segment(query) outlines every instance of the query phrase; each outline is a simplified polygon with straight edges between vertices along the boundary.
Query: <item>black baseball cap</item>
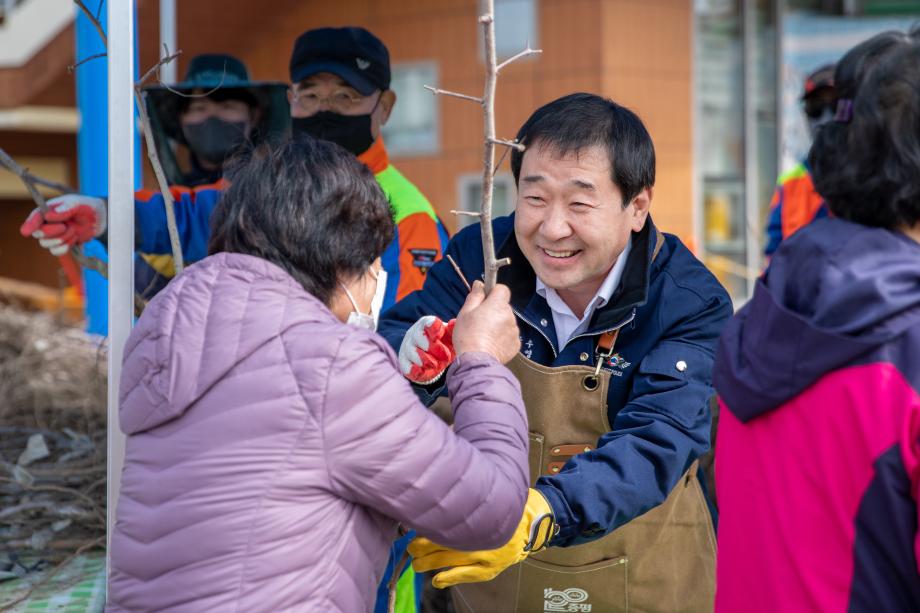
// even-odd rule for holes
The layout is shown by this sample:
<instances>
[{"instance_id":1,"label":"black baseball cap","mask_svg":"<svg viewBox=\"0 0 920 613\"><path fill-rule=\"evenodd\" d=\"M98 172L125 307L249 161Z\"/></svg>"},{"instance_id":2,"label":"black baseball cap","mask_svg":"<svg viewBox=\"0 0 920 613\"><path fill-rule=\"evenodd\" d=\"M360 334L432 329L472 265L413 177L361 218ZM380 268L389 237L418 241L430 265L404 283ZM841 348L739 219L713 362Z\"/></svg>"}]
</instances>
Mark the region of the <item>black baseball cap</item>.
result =
<instances>
[{"instance_id":1,"label":"black baseball cap","mask_svg":"<svg viewBox=\"0 0 920 613\"><path fill-rule=\"evenodd\" d=\"M338 76L363 95L369 95L378 89L385 90L389 88L391 77L388 49L379 39L364 28L356 27L320 28L307 31L296 39L290 61L290 81L295 84L312 75L322 72L328 72Z\"/></svg>"}]
</instances>

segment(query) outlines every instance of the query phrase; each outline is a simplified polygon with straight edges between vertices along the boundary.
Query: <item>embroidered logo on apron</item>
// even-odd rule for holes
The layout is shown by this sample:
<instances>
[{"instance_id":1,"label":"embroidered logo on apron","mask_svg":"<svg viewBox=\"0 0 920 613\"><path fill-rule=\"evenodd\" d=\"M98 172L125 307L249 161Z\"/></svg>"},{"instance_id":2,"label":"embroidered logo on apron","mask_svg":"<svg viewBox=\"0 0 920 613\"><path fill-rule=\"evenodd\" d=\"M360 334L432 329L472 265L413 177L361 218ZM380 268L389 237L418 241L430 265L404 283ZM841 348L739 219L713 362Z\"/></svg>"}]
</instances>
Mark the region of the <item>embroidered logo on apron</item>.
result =
<instances>
[{"instance_id":1,"label":"embroidered logo on apron","mask_svg":"<svg viewBox=\"0 0 920 613\"><path fill-rule=\"evenodd\" d=\"M588 612L592 611L592 605L585 602L589 598L589 594L584 590L577 588L571 588L560 591L549 588L544 588L544 612Z\"/></svg>"}]
</instances>

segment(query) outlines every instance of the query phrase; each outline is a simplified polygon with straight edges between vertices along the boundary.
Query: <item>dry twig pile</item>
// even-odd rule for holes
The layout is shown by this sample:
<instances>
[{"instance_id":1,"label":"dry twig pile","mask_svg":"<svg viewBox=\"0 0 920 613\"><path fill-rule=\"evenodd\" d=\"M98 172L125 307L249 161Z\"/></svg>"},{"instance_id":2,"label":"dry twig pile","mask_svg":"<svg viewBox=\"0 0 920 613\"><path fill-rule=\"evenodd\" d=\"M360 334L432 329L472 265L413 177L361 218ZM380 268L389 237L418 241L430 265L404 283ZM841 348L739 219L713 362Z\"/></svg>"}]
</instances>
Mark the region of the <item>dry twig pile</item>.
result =
<instances>
[{"instance_id":1,"label":"dry twig pile","mask_svg":"<svg viewBox=\"0 0 920 613\"><path fill-rule=\"evenodd\" d=\"M20 311L0 304L0 574L23 574L28 566L20 561L30 560L30 566L57 564L87 544L96 543L105 535L106 456L106 357L104 348L94 344L82 330L63 326L47 315Z\"/></svg>"}]
</instances>

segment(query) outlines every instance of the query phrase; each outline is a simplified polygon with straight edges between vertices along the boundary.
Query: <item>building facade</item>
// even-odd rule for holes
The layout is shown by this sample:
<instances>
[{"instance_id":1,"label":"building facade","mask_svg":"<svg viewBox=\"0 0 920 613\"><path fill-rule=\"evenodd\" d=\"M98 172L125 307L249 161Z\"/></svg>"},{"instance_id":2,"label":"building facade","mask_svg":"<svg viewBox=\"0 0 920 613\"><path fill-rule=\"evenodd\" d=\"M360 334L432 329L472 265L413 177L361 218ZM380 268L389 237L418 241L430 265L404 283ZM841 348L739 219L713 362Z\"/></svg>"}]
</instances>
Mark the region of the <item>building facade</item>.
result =
<instances>
[{"instance_id":1,"label":"building facade","mask_svg":"<svg viewBox=\"0 0 920 613\"><path fill-rule=\"evenodd\" d=\"M763 265L763 228L776 175L808 150L795 92L811 62L836 59L845 49L882 28L910 25L920 9L915 0L495 0L498 55L505 59L529 44L544 52L503 69L497 85L496 119L498 134L509 139L535 107L565 94L583 90L608 96L640 114L656 144L658 167L652 214L660 228L678 235L714 270L738 302L745 299ZM464 222L449 212L478 207L482 149L481 110L473 103L429 94L424 85L477 95L482 91L484 71L481 28L476 24L482 0L266 0L262 1L176 0L175 33L180 78L191 56L205 52L229 52L243 59L255 79L288 80L287 64L294 38L306 29L323 26L361 25L376 33L390 48L397 107L383 133L395 165L426 194L451 232ZM69 184L77 182L75 133L77 129L73 76L67 70L74 62L73 6L69 0L8 0L0 3L0 146L33 168ZM57 284L56 263L33 243L17 236L18 223L32 206L11 175L0 172L0 275ZM137 0L138 65L142 70L156 62L161 49L160 1ZM496 177L495 206L497 214L513 210L514 187L506 158ZM148 168L143 183L154 185Z\"/></svg>"}]
</instances>

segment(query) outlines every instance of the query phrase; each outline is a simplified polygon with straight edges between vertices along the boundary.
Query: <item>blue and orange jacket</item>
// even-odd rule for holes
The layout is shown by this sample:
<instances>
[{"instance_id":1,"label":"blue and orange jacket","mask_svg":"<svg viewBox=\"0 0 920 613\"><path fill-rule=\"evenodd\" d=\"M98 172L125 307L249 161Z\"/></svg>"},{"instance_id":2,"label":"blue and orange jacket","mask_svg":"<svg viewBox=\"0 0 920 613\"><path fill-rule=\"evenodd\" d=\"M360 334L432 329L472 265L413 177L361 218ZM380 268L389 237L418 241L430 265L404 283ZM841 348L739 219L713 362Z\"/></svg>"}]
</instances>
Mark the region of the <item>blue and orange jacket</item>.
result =
<instances>
[{"instance_id":1,"label":"blue and orange jacket","mask_svg":"<svg viewBox=\"0 0 920 613\"><path fill-rule=\"evenodd\" d=\"M431 205L421 192L391 165L381 136L359 159L370 168L393 208L397 234L382 256L382 265L388 273L384 309L413 291L422 288L428 269L441 258L449 237ZM228 182L222 179L214 183L192 188L171 186L184 258L188 264L206 257L210 228L210 216ZM172 278L174 272L162 193L142 189L136 193L135 207L136 225L139 229L137 248L142 259L165 280ZM136 279L137 290L149 296L151 292L142 290L166 285L138 272Z\"/></svg>"},{"instance_id":2,"label":"blue and orange jacket","mask_svg":"<svg viewBox=\"0 0 920 613\"><path fill-rule=\"evenodd\" d=\"M765 248L765 255L771 257L782 241L815 219L828 216L828 210L823 198L816 192L807 162L802 162L779 177L770 205L770 212L767 228L767 244Z\"/></svg>"},{"instance_id":3,"label":"blue and orange jacket","mask_svg":"<svg viewBox=\"0 0 920 613\"><path fill-rule=\"evenodd\" d=\"M724 329L712 378L723 405L716 447L716 483L720 511L716 605L717 612L920 611L920 569L918 565L918 498L920 494L920 245L902 234L828 218L809 225L781 245L750 301Z\"/></svg>"}]
</instances>

